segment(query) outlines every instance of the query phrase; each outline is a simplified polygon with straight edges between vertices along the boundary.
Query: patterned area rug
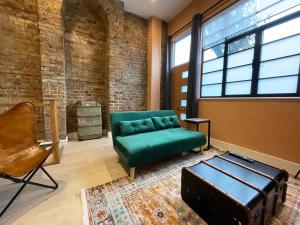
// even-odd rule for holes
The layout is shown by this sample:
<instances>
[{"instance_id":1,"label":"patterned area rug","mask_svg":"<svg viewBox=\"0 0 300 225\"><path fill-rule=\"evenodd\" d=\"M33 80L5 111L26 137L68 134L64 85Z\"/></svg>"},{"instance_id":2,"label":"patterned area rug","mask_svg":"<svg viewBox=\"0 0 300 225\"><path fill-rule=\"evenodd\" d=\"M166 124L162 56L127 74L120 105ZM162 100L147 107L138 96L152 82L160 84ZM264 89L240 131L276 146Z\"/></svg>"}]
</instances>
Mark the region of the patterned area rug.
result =
<instances>
[{"instance_id":1,"label":"patterned area rug","mask_svg":"<svg viewBox=\"0 0 300 225\"><path fill-rule=\"evenodd\" d=\"M134 182L130 183L127 177L96 187L82 190L83 218L84 225L106 225L110 224L127 225L157 224L172 225L182 224L197 225L207 225L193 210L191 210L188 206L181 198L180 192L181 178L181 170L183 166L190 166L195 164L202 160L208 159L221 152L217 150L213 149L205 152L203 155L191 154L164 162L159 165L139 171L135 178ZM290 178L288 185L287 201L276 216L267 225L293 225L300 224L300 180Z\"/></svg>"}]
</instances>

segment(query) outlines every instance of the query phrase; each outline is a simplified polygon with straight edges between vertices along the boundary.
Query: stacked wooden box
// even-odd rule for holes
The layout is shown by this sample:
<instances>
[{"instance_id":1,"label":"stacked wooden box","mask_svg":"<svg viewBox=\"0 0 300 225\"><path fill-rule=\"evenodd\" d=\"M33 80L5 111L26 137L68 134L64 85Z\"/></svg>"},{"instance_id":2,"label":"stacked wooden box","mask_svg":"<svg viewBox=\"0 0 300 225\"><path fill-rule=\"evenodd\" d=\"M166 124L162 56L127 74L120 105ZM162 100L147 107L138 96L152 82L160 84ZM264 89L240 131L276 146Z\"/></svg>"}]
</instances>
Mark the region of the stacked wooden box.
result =
<instances>
[{"instance_id":1,"label":"stacked wooden box","mask_svg":"<svg viewBox=\"0 0 300 225\"><path fill-rule=\"evenodd\" d=\"M95 139L102 137L102 120L101 105L95 101L81 101L77 103L77 112L78 134L78 139L82 141L82 140L86 140Z\"/></svg>"}]
</instances>

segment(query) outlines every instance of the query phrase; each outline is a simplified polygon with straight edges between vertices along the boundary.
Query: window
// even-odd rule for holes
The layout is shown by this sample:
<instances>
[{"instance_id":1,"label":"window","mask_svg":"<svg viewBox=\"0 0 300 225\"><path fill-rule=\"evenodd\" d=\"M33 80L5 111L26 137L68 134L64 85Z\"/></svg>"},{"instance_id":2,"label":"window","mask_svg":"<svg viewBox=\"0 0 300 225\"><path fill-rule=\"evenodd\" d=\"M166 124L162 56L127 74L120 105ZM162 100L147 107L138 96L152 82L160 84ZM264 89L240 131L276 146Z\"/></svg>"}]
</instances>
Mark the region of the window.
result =
<instances>
[{"instance_id":1,"label":"window","mask_svg":"<svg viewBox=\"0 0 300 225\"><path fill-rule=\"evenodd\" d=\"M300 96L299 78L300 68L300 12L290 13L299 10L300 4L295 4L295 1L279 1L271 0L267 1L251 0L245 0L239 2L207 22L203 25L203 52L201 86L201 97L236 97L243 96L247 97L260 96Z\"/></svg>"},{"instance_id":2,"label":"window","mask_svg":"<svg viewBox=\"0 0 300 225\"><path fill-rule=\"evenodd\" d=\"M181 105L182 107L186 107L187 105L187 100L181 100Z\"/></svg>"},{"instance_id":3,"label":"window","mask_svg":"<svg viewBox=\"0 0 300 225\"><path fill-rule=\"evenodd\" d=\"M187 93L187 85L183 86L181 86L181 93Z\"/></svg>"},{"instance_id":4,"label":"window","mask_svg":"<svg viewBox=\"0 0 300 225\"><path fill-rule=\"evenodd\" d=\"M227 58L225 88L225 95L229 96L240 95L250 95L251 93L252 74L253 72L252 68L252 64L254 56L254 52L255 34L252 34L227 44L228 48L227 53Z\"/></svg>"},{"instance_id":5,"label":"window","mask_svg":"<svg viewBox=\"0 0 300 225\"><path fill-rule=\"evenodd\" d=\"M185 99L181 99L180 102L180 106L185 109L187 106L187 101L184 96L181 96ZM184 82L185 84L188 77L188 71L185 71L181 73L181 77ZM187 85L183 85L182 87L181 85L181 93L182 93L186 94L187 92ZM185 120L186 118L186 114L181 114L180 117L181 120Z\"/></svg>"},{"instance_id":6,"label":"window","mask_svg":"<svg viewBox=\"0 0 300 225\"><path fill-rule=\"evenodd\" d=\"M277 94L275 93L283 94L288 93L293 94L297 93L300 66L300 17L267 29L262 32L262 41L261 52L260 67L258 81L258 94Z\"/></svg>"},{"instance_id":7,"label":"window","mask_svg":"<svg viewBox=\"0 0 300 225\"><path fill-rule=\"evenodd\" d=\"M222 86L223 73L224 53L224 44L221 44L208 49L203 52L203 61L204 61L202 65L202 86L201 90L202 96L221 96Z\"/></svg>"},{"instance_id":8,"label":"window","mask_svg":"<svg viewBox=\"0 0 300 225\"><path fill-rule=\"evenodd\" d=\"M180 120L186 120L186 114L180 114Z\"/></svg>"},{"instance_id":9,"label":"window","mask_svg":"<svg viewBox=\"0 0 300 225\"><path fill-rule=\"evenodd\" d=\"M186 71L182 73L181 76L183 79L188 78L188 71Z\"/></svg>"},{"instance_id":10,"label":"window","mask_svg":"<svg viewBox=\"0 0 300 225\"><path fill-rule=\"evenodd\" d=\"M173 49L173 66L177 66L188 62L189 61L190 53L191 38L191 34L189 34L185 36L174 42Z\"/></svg>"}]
</instances>

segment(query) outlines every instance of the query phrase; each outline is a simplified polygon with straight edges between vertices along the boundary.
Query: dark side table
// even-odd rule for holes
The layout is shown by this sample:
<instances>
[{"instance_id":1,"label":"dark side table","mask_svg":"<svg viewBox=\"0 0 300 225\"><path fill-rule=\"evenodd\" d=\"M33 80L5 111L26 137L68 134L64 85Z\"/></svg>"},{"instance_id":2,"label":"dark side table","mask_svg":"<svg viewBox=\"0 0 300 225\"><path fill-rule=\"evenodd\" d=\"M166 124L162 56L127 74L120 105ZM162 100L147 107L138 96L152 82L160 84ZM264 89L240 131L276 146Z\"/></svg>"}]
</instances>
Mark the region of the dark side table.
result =
<instances>
[{"instance_id":1,"label":"dark side table","mask_svg":"<svg viewBox=\"0 0 300 225\"><path fill-rule=\"evenodd\" d=\"M189 118L185 120L185 122L193 124L197 124L197 131L199 131L199 124L202 123L208 123L208 142L207 149L211 148L210 147L210 128L211 123L210 119L200 118Z\"/></svg>"}]
</instances>

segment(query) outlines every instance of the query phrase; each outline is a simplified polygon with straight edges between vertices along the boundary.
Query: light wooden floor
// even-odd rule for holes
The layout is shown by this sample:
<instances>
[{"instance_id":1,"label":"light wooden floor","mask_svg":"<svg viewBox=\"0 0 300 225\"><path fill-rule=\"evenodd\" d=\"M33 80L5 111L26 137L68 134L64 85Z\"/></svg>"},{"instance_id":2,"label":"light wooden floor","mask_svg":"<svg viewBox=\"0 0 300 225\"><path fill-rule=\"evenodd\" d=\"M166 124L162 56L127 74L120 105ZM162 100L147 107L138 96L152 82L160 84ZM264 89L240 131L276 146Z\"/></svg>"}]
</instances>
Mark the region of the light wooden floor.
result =
<instances>
[{"instance_id":1,"label":"light wooden floor","mask_svg":"<svg viewBox=\"0 0 300 225\"><path fill-rule=\"evenodd\" d=\"M64 145L61 164L46 167L49 173L55 178L59 185L59 190L53 191L38 187L28 186L16 200L0 220L0 225L6 225L10 224L15 225L82 225L82 220L80 190L84 187L91 187L108 182L121 177L128 176L123 168L118 162L118 158L112 147L112 141L108 138L101 138L103 139L80 142L70 142ZM19 186L18 184L11 184L11 182L4 181L0 178L0 205L3 205L3 202L8 200L15 192ZM36 175L35 181L44 182L48 182L42 172Z\"/></svg>"}]
</instances>

